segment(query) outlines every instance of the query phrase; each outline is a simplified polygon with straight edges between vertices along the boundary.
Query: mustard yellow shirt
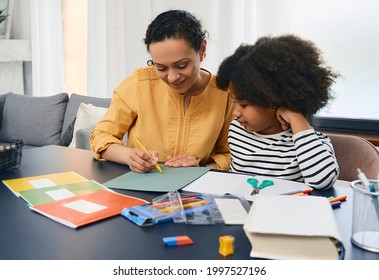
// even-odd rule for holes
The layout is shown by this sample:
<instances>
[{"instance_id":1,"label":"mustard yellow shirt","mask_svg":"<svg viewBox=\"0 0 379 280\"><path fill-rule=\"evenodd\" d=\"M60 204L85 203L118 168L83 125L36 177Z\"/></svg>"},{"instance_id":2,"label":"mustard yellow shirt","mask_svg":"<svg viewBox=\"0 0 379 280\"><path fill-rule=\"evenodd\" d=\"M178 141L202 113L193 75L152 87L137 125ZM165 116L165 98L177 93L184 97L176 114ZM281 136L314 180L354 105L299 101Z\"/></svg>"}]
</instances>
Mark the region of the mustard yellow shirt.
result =
<instances>
[{"instance_id":1,"label":"mustard yellow shirt","mask_svg":"<svg viewBox=\"0 0 379 280\"><path fill-rule=\"evenodd\" d=\"M114 91L109 109L103 118L91 133L90 143L96 159L101 159L100 153L114 143L122 144L122 137L128 132L127 147L135 147L133 135L137 136L149 150L156 150L159 154L159 160L164 163L169 155L180 155L185 154L195 156L202 166L210 162L215 162L221 170L229 170L230 156L228 142L228 129L232 119L232 100L227 92L216 88L215 76L211 75L209 83L201 94L193 97L186 112L184 114L184 97L176 93L156 75L155 68L152 66L138 69L130 76L125 79Z\"/></svg>"}]
</instances>

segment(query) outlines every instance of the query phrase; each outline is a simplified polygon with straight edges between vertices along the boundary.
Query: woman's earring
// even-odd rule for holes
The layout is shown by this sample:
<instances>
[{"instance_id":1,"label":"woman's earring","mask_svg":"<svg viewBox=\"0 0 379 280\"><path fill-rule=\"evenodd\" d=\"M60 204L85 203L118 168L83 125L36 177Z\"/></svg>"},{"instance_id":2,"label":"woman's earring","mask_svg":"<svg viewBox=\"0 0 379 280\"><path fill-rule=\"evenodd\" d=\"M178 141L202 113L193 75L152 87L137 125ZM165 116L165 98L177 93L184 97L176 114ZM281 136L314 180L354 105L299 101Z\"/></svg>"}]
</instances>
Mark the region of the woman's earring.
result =
<instances>
[{"instance_id":1,"label":"woman's earring","mask_svg":"<svg viewBox=\"0 0 379 280\"><path fill-rule=\"evenodd\" d=\"M203 61L205 59L206 55L205 51L201 56L200 62L201 61Z\"/></svg>"}]
</instances>

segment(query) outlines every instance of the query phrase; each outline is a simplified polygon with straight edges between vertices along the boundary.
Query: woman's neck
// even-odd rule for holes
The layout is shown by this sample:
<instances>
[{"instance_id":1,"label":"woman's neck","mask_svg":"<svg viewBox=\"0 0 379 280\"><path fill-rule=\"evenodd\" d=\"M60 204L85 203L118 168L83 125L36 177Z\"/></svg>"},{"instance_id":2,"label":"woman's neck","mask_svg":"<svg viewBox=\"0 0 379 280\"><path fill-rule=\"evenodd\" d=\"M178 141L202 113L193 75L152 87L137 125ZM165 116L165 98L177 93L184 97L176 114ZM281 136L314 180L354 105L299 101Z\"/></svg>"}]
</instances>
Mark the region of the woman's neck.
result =
<instances>
[{"instance_id":1,"label":"woman's neck","mask_svg":"<svg viewBox=\"0 0 379 280\"><path fill-rule=\"evenodd\" d=\"M184 94L185 98L186 96L190 97L200 95L204 90L207 86L209 82L211 76L210 72L207 71L203 69L200 69L200 74L198 79L196 83L185 93Z\"/></svg>"}]
</instances>

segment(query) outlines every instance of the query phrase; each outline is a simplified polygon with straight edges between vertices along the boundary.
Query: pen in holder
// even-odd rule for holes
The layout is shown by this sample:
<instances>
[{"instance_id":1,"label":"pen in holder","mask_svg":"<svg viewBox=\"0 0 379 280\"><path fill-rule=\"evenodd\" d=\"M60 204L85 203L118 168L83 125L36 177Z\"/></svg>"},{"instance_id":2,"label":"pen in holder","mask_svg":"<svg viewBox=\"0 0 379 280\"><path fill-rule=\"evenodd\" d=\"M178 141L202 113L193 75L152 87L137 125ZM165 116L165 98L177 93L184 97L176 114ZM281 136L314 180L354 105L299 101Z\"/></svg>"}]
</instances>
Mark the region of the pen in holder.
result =
<instances>
[{"instance_id":1,"label":"pen in holder","mask_svg":"<svg viewBox=\"0 0 379 280\"><path fill-rule=\"evenodd\" d=\"M379 253L379 199L378 180L369 180L370 186L370 190L363 184L361 180L356 180L350 183L353 190L353 215L352 234L351 241L353 244L366 250Z\"/></svg>"}]
</instances>

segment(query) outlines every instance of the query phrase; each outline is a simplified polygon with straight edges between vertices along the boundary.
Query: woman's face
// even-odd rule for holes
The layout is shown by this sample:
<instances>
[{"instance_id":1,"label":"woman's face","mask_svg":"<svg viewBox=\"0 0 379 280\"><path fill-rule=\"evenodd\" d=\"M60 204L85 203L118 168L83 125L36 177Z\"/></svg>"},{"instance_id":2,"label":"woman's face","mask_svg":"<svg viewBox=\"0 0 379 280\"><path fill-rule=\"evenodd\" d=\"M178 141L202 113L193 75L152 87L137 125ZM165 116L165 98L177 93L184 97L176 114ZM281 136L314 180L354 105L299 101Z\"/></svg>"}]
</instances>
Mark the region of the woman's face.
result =
<instances>
[{"instance_id":1,"label":"woman's face","mask_svg":"<svg viewBox=\"0 0 379 280\"><path fill-rule=\"evenodd\" d=\"M197 52L183 39L166 39L165 41L159 42L151 43L149 47L150 54L152 58L158 76L177 93L185 95L192 92L190 91L195 88L200 78L200 65L203 55L203 50Z\"/></svg>"}]
</instances>

